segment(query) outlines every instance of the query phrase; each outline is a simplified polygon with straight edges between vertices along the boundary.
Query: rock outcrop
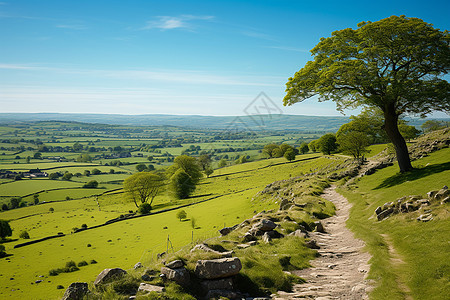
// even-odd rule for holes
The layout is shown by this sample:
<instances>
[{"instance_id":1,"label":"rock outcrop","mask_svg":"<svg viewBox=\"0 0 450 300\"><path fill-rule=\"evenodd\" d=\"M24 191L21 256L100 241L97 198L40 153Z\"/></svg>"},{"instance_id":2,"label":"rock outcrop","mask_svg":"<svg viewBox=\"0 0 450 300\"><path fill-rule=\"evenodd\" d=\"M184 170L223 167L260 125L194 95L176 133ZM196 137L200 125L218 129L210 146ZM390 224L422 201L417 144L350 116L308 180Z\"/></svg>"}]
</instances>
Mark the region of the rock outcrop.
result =
<instances>
[{"instance_id":1,"label":"rock outcrop","mask_svg":"<svg viewBox=\"0 0 450 300\"><path fill-rule=\"evenodd\" d=\"M84 282L74 282L67 288L62 299L63 300L81 300L89 293L88 284Z\"/></svg>"},{"instance_id":2,"label":"rock outcrop","mask_svg":"<svg viewBox=\"0 0 450 300\"><path fill-rule=\"evenodd\" d=\"M113 279L124 275L128 273L124 270L119 268L112 268L110 269L106 269L104 270L99 274L94 282L94 286L100 285L105 283Z\"/></svg>"}]
</instances>

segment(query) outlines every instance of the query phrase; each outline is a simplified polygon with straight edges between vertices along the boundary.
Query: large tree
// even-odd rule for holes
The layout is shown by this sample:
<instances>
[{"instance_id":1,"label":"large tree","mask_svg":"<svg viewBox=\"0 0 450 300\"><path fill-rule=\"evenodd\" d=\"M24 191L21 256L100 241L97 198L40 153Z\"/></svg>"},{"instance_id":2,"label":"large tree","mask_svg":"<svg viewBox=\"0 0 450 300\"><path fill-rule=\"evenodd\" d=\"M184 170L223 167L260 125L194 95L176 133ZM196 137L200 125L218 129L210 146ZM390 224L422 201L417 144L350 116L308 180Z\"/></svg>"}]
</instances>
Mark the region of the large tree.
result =
<instances>
[{"instance_id":1,"label":"large tree","mask_svg":"<svg viewBox=\"0 0 450 300\"><path fill-rule=\"evenodd\" d=\"M139 172L129 177L124 180L124 190L128 195L134 202L137 208L139 207L138 202L139 201L143 204L149 202L150 206L152 204L153 200L163 187L164 186L163 179L157 174L149 172Z\"/></svg>"},{"instance_id":2,"label":"large tree","mask_svg":"<svg viewBox=\"0 0 450 300\"><path fill-rule=\"evenodd\" d=\"M398 118L403 114L418 114L423 116L435 110L450 112L450 83L441 77L450 70L450 32L437 29L420 19L401 16L392 16L376 22L363 22L358 25L358 30L349 28L333 32L331 37L322 39L311 51L315 59L310 61L288 81L283 105L290 105L319 94L319 101L331 100L336 102L338 109L355 108L360 106L375 107L383 112L384 120L384 130L395 147L401 173L412 169L406 143L398 128Z\"/></svg>"},{"instance_id":3,"label":"large tree","mask_svg":"<svg viewBox=\"0 0 450 300\"><path fill-rule=\"evenodd\" d=\"M9 224L9 221L5 220L0 220L0 240L4 240L7 237L12 235L12 230Z\"/></svg>"}]
</instances>

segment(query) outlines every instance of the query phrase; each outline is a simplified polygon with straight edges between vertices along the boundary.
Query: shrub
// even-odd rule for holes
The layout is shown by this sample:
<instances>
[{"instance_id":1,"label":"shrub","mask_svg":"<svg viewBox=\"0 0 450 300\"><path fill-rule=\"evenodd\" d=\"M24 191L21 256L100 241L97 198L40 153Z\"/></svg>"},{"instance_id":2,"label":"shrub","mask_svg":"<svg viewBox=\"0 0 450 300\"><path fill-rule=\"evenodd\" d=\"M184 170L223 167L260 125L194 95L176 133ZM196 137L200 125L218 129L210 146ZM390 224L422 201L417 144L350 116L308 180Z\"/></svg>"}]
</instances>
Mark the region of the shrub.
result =
<instances>
[{"instance_id":1,"label":"shrub","mask_svg":"<svg viewBox=\"0 0 450 300\"><path fill-rule=\"evenodd\" d=\"M52 276L56 276L63 271L60 269L52 269L49 271L49 275Z\"/></svg>"},{"instance_id":2,"label":"shrub","mask_svg":"<svg viewBox=\"0 0 450 300\"><path fill-rule=\"evenodd\" d=\"M152 208L152 206L148 203L144 203L140 205L138 211L142 214L146 214L150 213L150 212Z\"/></svg>"},{"instance_id":3,"label":"shrub","mask_svg":"<svg viewBox=\"0 0 450 300\"><path fill-rule=\"evenodd\" d=\"M186 218L187 217L187 213L183 210L180 210L176 215L177 218L181 221L181 220Z\"/></svg>"},{"instance_id":4,"label":"shrub","mask_svg":"<svg viewBox=\"0 0 450 300\"><path fill-rule=\"evenodd\" d=\"M68 273L73 272L79 270L79 268L77 267L75 262L74 261L71 261L67 262L65 267L63 268L63 272Z\"/></svg>"},{"instance_id":5,"label":"shrub","mask_svg":"<svg viewBox=\"0 0 450 300\"><path fill-rule=\"evenodd\" d=\"M54 208L50 207L52 208L49 208L50 213L51 212L54 212Z\"/></svg>"},{"instance_id":6,"label":"shrub","mask_svg":"<svg viewBox=\"0 0 450 300\"><path fill-rule=\"evenodd\" d=\"M90 264L97 264L97 261L93 259L90 261Z\"/></svg>"},{"instance_id":7,"label":"shrub","mask_svg":"<svg viewBox=\"0 0 450 300\"><path fill-rule=\"evenodd\" d=\"M98 186L98 182L96 180L92 180L83 185L83 188L97 188Z\"/></svg>"},{"instance_id":8,"label":"shrub","mask_svg":"<svg viewBox=\"0 0 450 300\"><path fill-rule=\"evenodd\" d=\"M0 245L0 257L4 257L6 255L5 250L5 246L1 244Z\"/></svg>"},{"instance_id":9,"label":"shrub","mask_svg":"<svg viewBox=\"0 0 450 300\"><path fill-rule=\"evenodd\" d=\"M64 286L60 285L59 286L58 284L57 289L64 289Z\"/></svg>"},{"instance_id":10,"label":"shrub","mask_svg":"<svg viewBox=\"0 0 450 300\"><path fill-rule=\"evenodd\" d=\"M19 237L23 239L30 239L29 233L27 231L23 230L20 234Z\"/></svg>"},{"instance_id":11,"label":"shrub","mask_svg":"<svg viewBox=\"0 0 450 300\"><path fill-rule=\"evenodd\" d=\"M88 228L87 224L82 224L81 227L83 229L87 229Z\"/></svg>"},{"instance_id":12,"label":"shrub","mask_svg":"<svg viewBox=\"0 0 450 300\"><path fill-rule=\"evenodd\" d=\"M85 261L82 261L78 263L77 266L80 267L88 265L89 264Z\"/></svg>"}]
</instances>

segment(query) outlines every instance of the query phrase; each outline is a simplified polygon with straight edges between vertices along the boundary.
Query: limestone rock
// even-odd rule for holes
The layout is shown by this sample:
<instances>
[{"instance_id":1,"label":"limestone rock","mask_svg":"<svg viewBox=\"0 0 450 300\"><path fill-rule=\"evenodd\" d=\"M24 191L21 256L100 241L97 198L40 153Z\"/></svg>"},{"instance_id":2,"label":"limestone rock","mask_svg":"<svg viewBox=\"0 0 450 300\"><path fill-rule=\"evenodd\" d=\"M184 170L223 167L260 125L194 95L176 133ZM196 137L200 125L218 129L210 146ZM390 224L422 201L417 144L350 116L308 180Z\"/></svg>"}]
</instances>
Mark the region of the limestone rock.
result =
<instances>
[{"instance_id":1,"label":"limestone rock","mask_svg":"<svg viewBox=\"0 0 450 300\"><path fill-rule=\"evenodd\" d=\"M94 282L94 285L99 285L107 282L115 277L116 277L122 276L128 273L124 270L119 268L113 268L111 269L105 269L99 274Z\"/></svg>"},{"instance_id":2,"label":"limestone rock","mask_svg":"<svg viewBox=\"0 0 450 300\"><path fill-rule=\"evenodd\" d=\"M207 292L211 290L233 290L234 286L233 281L231 277L226 278L217 279L209 280L205 280L200 283L201 286L204 291Z\"/></svg>"},{"instance_id":3,"label":"limestone rock","mask_svg":"<svg viewBox=\"0 0 450 300\"><path fill-rule=\"evenodd\" d=\"M267 219L263 219L252 227L257 228L262 231L270 231L276 228L277 225L272 221Z\"/></svg>"},{"instance_id":4,"label":"limestone rock","mask_svg":"<svg viewBox=\"0 0 450 300\"><path fill-rule=\"evenodd\" d=\"M438 201L439 201L449 196L450 196L450 191L447 187L447 189L445 189L444 188L440 190L435 194L434 199Z\"/></svg>"},{"instance_id":5,"label":"limestone rock","mask_svg":"<svg viewBox=\"0 0 450 300\"><path fill-rule=\"evenodd\" d=\"M141 283L138 289L138 291L145 292L157 292L159 293L164 292L165 288L160 286L153 285L145 283Z\"/></svg>"},{"instance_id":6,"label":"limestone rock","mask_svg":"<svg viewBox=\"0 0 450 300\"><path fill-rule=\"evenodd\" d=\"M161 270L161 274L166 276L166 279L173 281L174 281L180 285L185 287L189 285L190 281L190 277L189 273L187 269L183 267L174 269L171 269L166 267L162 267Z\"/></svg>"},{"instance_id":7,"label":"limestone rock","mask_svg":"<svg viewBox=\"0 0 450 300\"><path fill-rule=\"evenodd\" d=\"M67 288L62 299L63 300L79 300L83 299L84 296L89 293L88 284L84 282L74 282Z\"/></svg>"},{"instance_id":8,"label":"limestone rock","mask_svg":"<svg viewBox=\"0 0 450 300\"><path fill-rule=\"evenodd\" d=\"M168 268L173 269L174 269L183 267L184 265L183 261L179 260L176 260L172 261L164 265Z\"/></svg>"},{"instance_id":9,"label":"limestone rock","mask_svg":"<svg viewBox=\"0 0 450 300\"><path fill-rule=\"evenodd\" d=\"M320 246L318 246L316 241L314 240L310 240L305 243L305 244L308 248L313 249L320 249Z\"/></svg>"},{"instance_id":10,"label":"limestone rock","mask_svg":"<svg viewBox=\"0 0 450 300\"><path fill-rule=\"evenodd\" d=\"M143 267L144 266L140 263L142 262L139 262L134 265L134 270L136 270Z\"/></svg>"},{"instance_id":11,"label":"limestone rock","mask_svg":"<svg viewBox=\"0 0 450 300\"><path fill-rule=\"evenodd\" d=\"M308 237L308 234L299 229L289 234L291 237L291 235L294 236L302 238L304 238Z\"/></svg>"},{"instance_id":12,"label":"limestone rock","mask_svg":"<svg viewBox=\"0 0 450 300\"><path fill-rule=\"evenodd\" d=\"M294 203L291 201L287 199L283 198L280 203L280 208L278 209L283 210L287 210L293 206L294 206Z\"/></svg>"},{"instance_id":13,"label":"limestone rock","mask_svg":"<svg viewBox=\"0 0 450 300\"><path fill-rule=\"evenodd\" d=\"M377 215L377 219L380 221L387 217L394 212L394 210L391 206L390 208L388 208L384 210L380 213Z\"/></svg>"},{"instance_id":14,"label":"limestone rock","mask_svg":"<svg viewBox=\"0 0 450 300\"><path fill-rule=\"evenodd\" d=\"M226 236L227 235L234 230L233 229L232 227L225 227L221 229L220 228L219 232L222 236Z\"/></svg>"},{"instance_id":15,"label":"limestone rock","mask_svg":"<svg viewBox=\"0 0 450 300\"><path fill-rule=\"evenodd\" d=\"M194 247L191 251L192 252L197 251L195 250L200 250L213 253L225 258L227 258L232 257L233 251L221 252L211 249L210 247L205 244L199 244L195 246Z\"/></svg>"},{"instance_id":16,"label":"limestone rock","mask_svg":"<svg viewBox=\"0 0 450 300\"><path fill-rule=\"evenodd\" d=\"M211 260L198 260L195 269L195 273L198 278L205 279L211 279L224 278L232 276L238 274L242 267L241 262L239 258L235 257L236 258L227 258Z\"/></svg>"},{"instance_id":17,"label":"limestone rock","mask_svg":"<svg viewBox=\"0 0 450 300\"><path fill-rule=\"evenodd\" d=\"M321 233L325 233L325 230L322 223L319 221L315 221L314 223L316 231Z\"/></svg>"},{"instance_id":18,"label":"limestone rock","mask_svg":"<svg viewBox=\"0 0 450 300\"><path fill-rule=\"evenodd\" d=\"M418 221L427 222L432 220L433 218L431 213L426 213L428 214L423 214L418 217L417 219Z\"/></svg>"},{"instance_id":19,"label":"limestone rock","mask_svg":"<svg viewBox=\"0 0 450 300\"><path fill-rule=\"evenodd\" d=\"M205 298L208 299L218 299L224 297L228 299L241 299L242 296L238 293L234 291L228 290L210 290L207 294Z\"/></svg>"}]
</instances>

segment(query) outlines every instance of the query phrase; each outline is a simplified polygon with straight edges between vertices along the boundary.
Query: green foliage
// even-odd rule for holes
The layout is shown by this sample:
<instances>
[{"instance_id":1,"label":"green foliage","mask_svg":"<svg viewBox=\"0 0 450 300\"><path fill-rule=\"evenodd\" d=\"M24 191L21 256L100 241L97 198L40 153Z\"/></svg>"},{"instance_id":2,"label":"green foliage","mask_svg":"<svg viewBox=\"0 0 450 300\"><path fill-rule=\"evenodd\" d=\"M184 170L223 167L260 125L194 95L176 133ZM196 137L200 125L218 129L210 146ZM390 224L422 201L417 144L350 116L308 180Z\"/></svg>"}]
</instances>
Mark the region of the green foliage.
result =
<instances>
[{"instance_id":1,"label":"green foliage","mask_svg":"<svg viewBox=\"0 0 450 300\"><path fill-rule=\"evenodd\" d=\"M89 154L83 153L84 154L80 154L76 159L77 162L92 162L92 158Z\"/></svg>"},{"instance_id":2,"label":"green foliage","mask_svg":"<svg viewBox=\"0 0 450 300\"><path fill-rule=\"evenodd\" d=\"M3 240L7 237L12 235L12 230L10 226L9 221L5 220L0 220L0 238Z\"/></svg>"},{"instance_id":3,"label":"green foliage","mask_svg":"<svg viewBox=\"0 0 450 300\"><path fill-rule=\"evenodd\" d=\"M4 257L5 255L6 257L5 247L4 245L0 244L0 258Z\"/></svg>"},{"instance_id":4,"label":"green foliage","mask_svg":"<svg viewBox=\"0 0 450 300\"><path fill-rule=\"evenodd\" d=\"M300 145L299 150L299 151L301 154L305 154L309 152L310 150L308 144L309 143L304 142Z\"/></svg>"},{"instance_id":5,"label":"green foliage","mask_svg":"<svg viewBox=\"0 0 450 300\"><path fill-rule=\"evenodd\" d=\"M50 180L55 180L59 178L59 177L58 173L50 173L48 177Z\"/></svg>"},{"instance_id":6,"label":"green foliage","mask_svg":"<svg viewBox=\"0 0 450 300\"><path fill-rule=\"evenodd\" d=\"M93 169L92 169L91 173L92 175L96 175L101 174L101 171L99 169L95 168Z\"/></svg>"},{"instance_id":7,"label":"green foliage","mask_svg":"<svg viewBox=\"0 0 450 300\"><path fill-rule=\"evenodd\" d=\"M448 122L435 120L428 120L421 125L421 127L424 133L428 133L432 131L434 131L445 128L449 126Z\"/></svg>"},{"instance_id":8,"label":"green foliage","mask_svg":"<svg viewBox=\"0 0 450 300\"><path fill-rule=\"evenodd\" d=\"M349 28L333 32L331 37L321 39L311 52L315 59L309 62L288 81L283 105L290 105L319 94L319 101L332 100L336 102L339 110L362 106L375 107L383 112L385 131L396 149L400 170L404 173L412 168L405 141L398 129L398 118L404 113L425 115L434 110L450 112L450 83L440 76L447 73L450 66L449 32L435 29L429 24L418 18L408 18L404 16L392 16L376 22L361 22L356 30Z\"/></svg>"},{"instance_id":9,"label":"green foliage","mask_svg":"<svg viewBox=\"0 0 450 300\"><path fill-rule=\"evenodd\" d=\"M70 181L73 176L73 174L69 172L67 172L63 175L62 180Z\"/></svg>"},{"instance_id":10,"label":"green foliage","mask_svg":"<svg viewBox=\"0 0 450 300\"><path fill-rule=\"evenodd\" d=\"M344 153L352 155L356 159L358 159L366 153L368 153L367 147L370 145L368 136L364 133L359 131L350 131L345 133L339 134L337 137L337 142L339 145L339 149Z\"/></svg>"},{"instance_id":11,"label":"green foliage","mask_svg":"<svg viewBox=\"0 0 450 300\"><path fill-rule=\"evenodd\" d=\"M170 186L176 198L180 199L184 199L188 197L196 188L195 182L194 181L190 175L188 174L182 169L178 169L175 173L170 179Z\"/></svg>"},{"instance_id":12,"label":"green foliage","mask_svg":"<svg viewBox=\"0 0 450 300\"><path fill-rule=\"evenodd\" d=\"M318 140L314 140L308 143L308 147L311 152L317 152L319 151L318 146Z\"/></svg>"},{"instance_id":13,"label":"green foliage","mask_svg":"<svg viewBox=\"0 0 450 300\"><path fill-rule=\"evenodd\" d=\"M329 133L324 135L318 140L317 144L319 151L320 151L324 154L326 154L328 155L332 153L337 150L338 146L336 142L336 136L333 134Z\"/></svg>"},{"instance_id":14,"label":"green foliage","mask_svg":"<svg viewBox=\"0 0 450 300\"><path fill-rule=\"evenodd\" d=\"M202 176L201 169L197 161L194 157L191 157L186 155L182 155L177 157L174 159L174 164L170 167L167 169L168 178L172 177L177 171L181 169L187 174L188 174L194 184L197 184L200 179Z\"/></svg>"},{"instance_id":15,"label":"green foliage","mask_svg":"<svg viewBox=\"0 0 450 300\"><path fill-rule=\"evenodd\" d=\"M24 230L20 233L19 237L23 239L30 239L30 236L28 232Z\"/></svg>"},{"instance_id":16,"label":"green foliage","mask_svg":"<svg viewBox=\"0 0 450 300\"><path fill-rule=\"evenodd\" d=\"M213 175L214 169L210 166L208 166L204 171L205 175L207 175L208 178L212 173Z\"/></svg>"},{"instance_id":17,"label":"green foliage","mask_svg":"<svg viewBox=\"0 0 450 300\"><path fill-rule=\"evenodd\" d=\"M399 123L398 128L401 134L404 138L405 140L409 140L417 138L419 136L420 132L416 127L411 125L407 125L405 121L401 120L399 120Z\"/></svg>"},{"instance_id":18,"label":"green foliage","mask_svg":"<svg viewBox=\"0 0 450 300\"><path fill-rule=\"evenodd\" d=\"M210 168L211 163L211 159L210 155L206 154L202 154L204 155L200 155L198 159L198 162L200 166L203 171L206 171L207 168Z\"/></svg>"},{"instance_id":19,"label":"green foliage","mask_svg":"<svg viewBox=\"0 0 450 300\"><path fill-rule=\"evenodd\" d=\"M40 152L36 152L35 154L34 152L33 158L36 159L41 159L42 158L42 154Z\"/></svg>"},{"instance_id":20,"label":"green foliage","mask_svg":"<svg viewBox=\"0 0 450 300\"><path fill-rule=\"evenodd\" d=\"M284 158L289 161L295 160L296 155L294 150L292 149L288 149L284 154Z\"/></svg>"},{"instance_id":21,"label":"green foliage","mask_svg":"<svg viewBox=\"0 0 450 300\"><path fill-rule=\"evenodd\" d=\"M223 167L227 166L227 160L225 159L221 159L218 164L219 168L223 168Z\"/></svg>"},{"instance_id":22,"label":"green foliage","mask_svg":"<svg viewBox=\"0 0 450 300\"><path fill-rule=\"evenodd\" d=\"M18 197L14 197L10 199L10 201L9 208L11 209L15 209L20 207L20 204L22 199Z\"/></svg>"},{"instance_id":23,"label":"green foliage","mask_svg":"<svg viewBox=\"0 0 450 300\"><path fill-rule=\"evenodd\" d=\"M146 170L147 170L147 166L143 163L140 163L136 165L136 169L138 172L142 172Z\"/></svg>"},{"instance_id":24,"label":"green foliage","mask_svg":"<svg viewBox=\"0 0 450 300\"><path fill-rule=\"evenodd\" d=\"M187 217L187 213L183 210L181 210L177 212L176 216L181 222L181 220L186 218Z\"/></svg>"},{"instance_id":25,"label":"green foliage","mask_svg":"<svg viewBox=\"0 0 450 300\"><path fill-rule=\"evenodd\" d=\"M158 174L149 172L140 172L133 175L125 179L123 185L126 193L134 202L137 208L138 206L139 208L138 201L142 204L150 201L149 204L151 205L154 199L160 192L163 186L163 182L162 178Z\"/></svg>"},{"instance_id":26,"label":"green foliage","mask_svg":"<svg viewBox=\"0 0 450 300\"><path fill-rule=\"evenodd\" d=\"M192 217L191 216L190 222L191 220L191 225L192 229L196 229L197 223L197 222L196 218Z\"/></svg>"},{"instance_id":27,"label":"green foliage","mask_svg":"<svg viewBox=\"0 0 450 300\"><path fill-rule=\"evenodd\" d=\"M147 214L151 212L152 208L151 204L147 203L142 203L141 205L140 203L138 210L140 214Z\"/></svg>"},{"instance_id":28,"label":"green foliage","mask_svg":"<svg viewBox=\"0 0 450 300\"><path fill-rule=\"evenodd\" d=\"M83 188L97 188L98 186L98 182L96 180L92 180L83 185Z\"/></svg>"}]
</instances>

